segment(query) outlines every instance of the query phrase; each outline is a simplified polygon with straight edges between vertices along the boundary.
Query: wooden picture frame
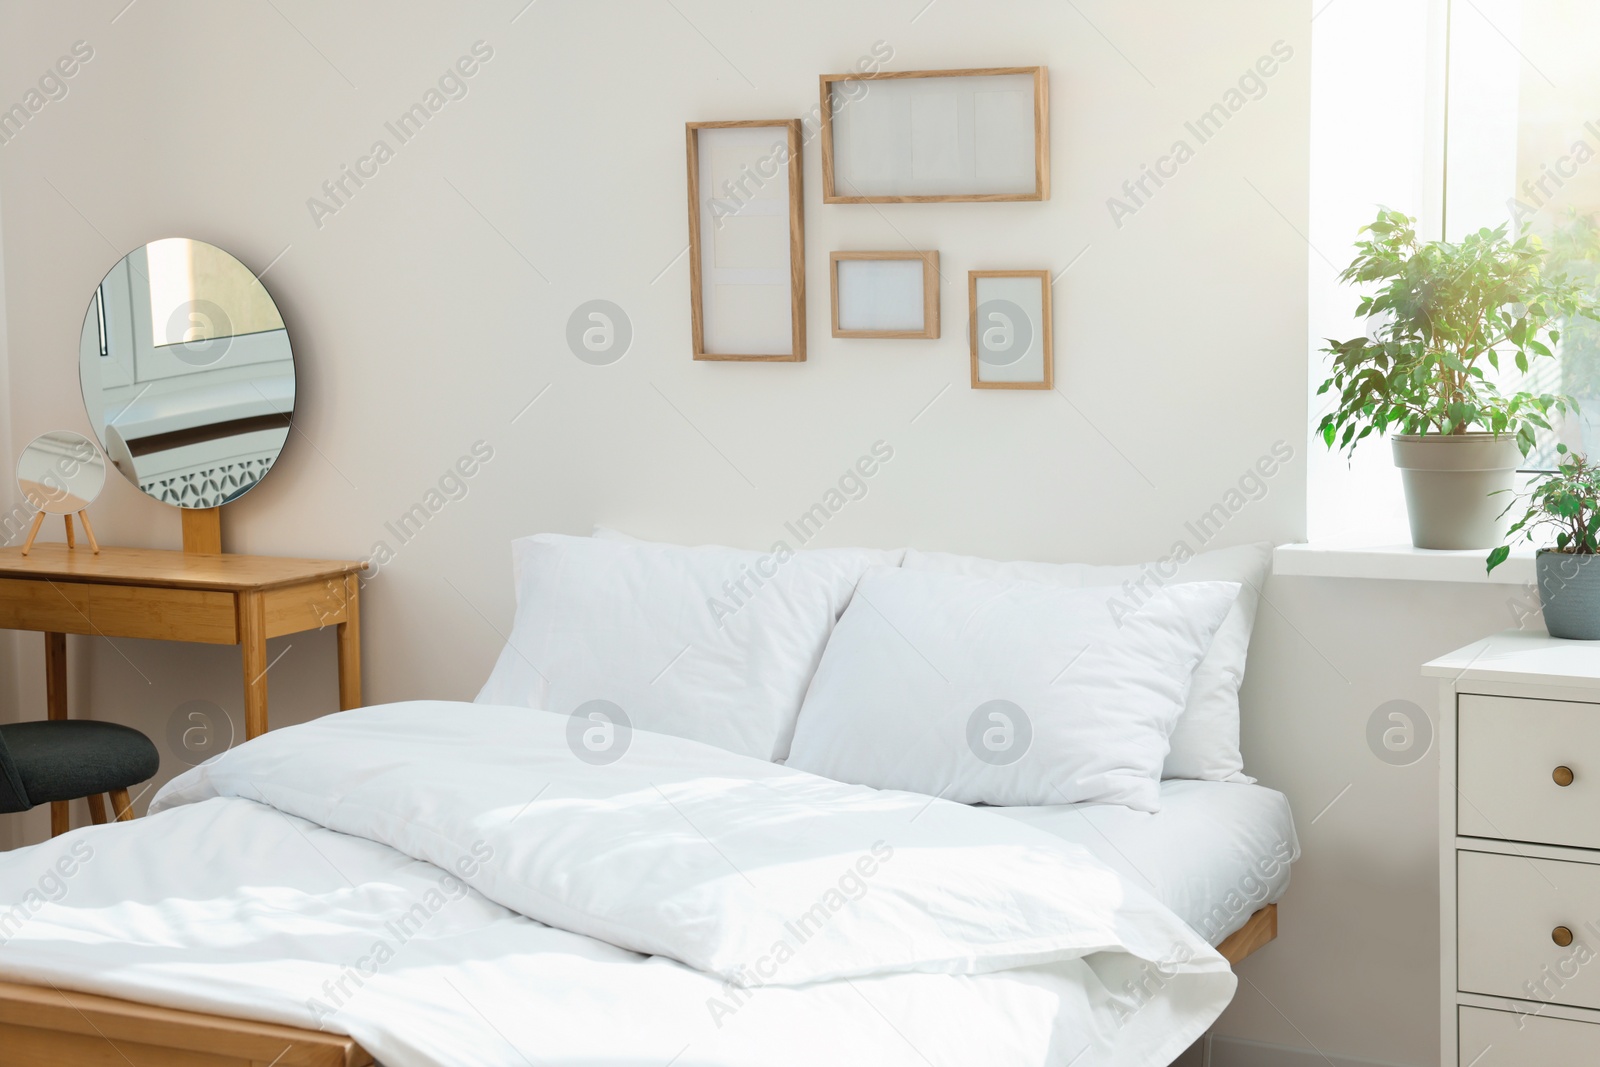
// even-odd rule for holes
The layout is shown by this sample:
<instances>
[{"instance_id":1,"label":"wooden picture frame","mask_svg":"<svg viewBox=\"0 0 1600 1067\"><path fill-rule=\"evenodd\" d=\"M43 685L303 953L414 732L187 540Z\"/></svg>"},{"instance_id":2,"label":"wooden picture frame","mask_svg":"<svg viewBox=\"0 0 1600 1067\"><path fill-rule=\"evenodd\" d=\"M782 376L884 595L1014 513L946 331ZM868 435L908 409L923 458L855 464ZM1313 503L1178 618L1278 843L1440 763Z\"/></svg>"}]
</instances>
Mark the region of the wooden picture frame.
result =
<instances>
[{"instance_id":1,"label":"wooden picture frame","mask_svg":"<svg viewBox=\"0 0 1600 1067\"><path fill-rule=\"evenodd\" d=\"M902 339L936 339L940 337L940 299L939 252L908 250L904 251L835 251L830 253L829 268L832 337L839 338ZM881 264L906 262L921 263L920 294L921 321L919 326L906 322L873 328L850 324L866 309L853 308L848 280L846 284L846 323L841 325L841 296L840 263ZM880 280L891 285L898 283L908 287L901 297L914 304L916 294L910 290L910 279L885 279Z\"/></svg>"},{"instance_id":2,"label":"wooden picture frame","mask_svg":"<svg viewBox=\"0 0 1600 1067\"><path fill-rule=\"evenodd\" d=\"M1042 201L1049 198L1048 70L1042 66L942 70L855 72L820 76L823 199L826 204ZM851 151L880 150L900 153L888 163L900 176L866 181L872 167L847 159ZM1031 122L1025 123L1013 100L1031 80ZM1031 132L1032 174L1021 172L1020 154ZM944 87L907 79L946 79L954 84ZM983 173L987 159L999 160L985 181ZM916 178L917 160L927 159L924 177ZM837 91L844 84L864 86L861 91ZM972 174L958 177L951 172L971 166ZM881 104L868 106L877 87ZM918 106L916 89L927 87ZM919 138L923 151L912 151ZM836 137L842 125L846 136Z\"/></svg>"},{"instance_id":3,"label":"wooden picture frame","mask_svg":"<svg viewBox=\"0 0 1600 1067\"><path fill-rule=\"evenodd\" d=\"M718 361L803 362L806 356L801 120L775 119L686 123L691 309L694 360ZM778 244L787 238L787 264L777 266ZM761 130L780 130L776 140L761 141ZM781 304L787 300L787 324L780 319ZM710 149L710 168L702 158ZM741 223L736 229L728 227L731 219Z\"/></svg>"},{"instance_id":4,"label":"wooden picture frame","mask_svg":"<svg viewBox=\"0 0 1600 1067\"><path fill-rule=\"evenodd\" d=\"M969 331L972 388L980 389L1048 390L1053 388L1053 323L1051 301L1051 273L1047 270L968 271ZM1033 284L1038 284L1038 298L1033 297Z\"/></svg>"}]
</instances>

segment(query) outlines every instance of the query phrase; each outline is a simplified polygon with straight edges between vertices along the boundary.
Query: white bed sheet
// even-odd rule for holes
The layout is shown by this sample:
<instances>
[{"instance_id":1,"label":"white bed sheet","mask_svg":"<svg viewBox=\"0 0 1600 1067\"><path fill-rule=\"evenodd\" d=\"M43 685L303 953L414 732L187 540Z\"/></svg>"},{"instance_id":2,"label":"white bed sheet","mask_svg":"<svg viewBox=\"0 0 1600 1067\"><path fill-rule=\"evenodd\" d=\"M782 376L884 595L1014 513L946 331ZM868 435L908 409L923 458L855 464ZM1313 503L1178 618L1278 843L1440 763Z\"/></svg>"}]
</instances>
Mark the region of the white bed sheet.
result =
<instances>
[{"instance_id":1,"label":"white bed sheet","mask_svg":"<svg viewBox=\"0 0 1600 1067\"><path fill-rule=\"evenodd\" d=\"M1116 805L1086 804L992 809L1066 840L1083 845L1104 863L1144 888L1214 945L1242 926L1257 909L1278 901L1289 887L1290 864L1299 858L1300 850L1289 803L1283 793L1258 785L1191 780L1168 780L1161 783L1161 810L1153 815Z\"/></svg>"}]
</instances>

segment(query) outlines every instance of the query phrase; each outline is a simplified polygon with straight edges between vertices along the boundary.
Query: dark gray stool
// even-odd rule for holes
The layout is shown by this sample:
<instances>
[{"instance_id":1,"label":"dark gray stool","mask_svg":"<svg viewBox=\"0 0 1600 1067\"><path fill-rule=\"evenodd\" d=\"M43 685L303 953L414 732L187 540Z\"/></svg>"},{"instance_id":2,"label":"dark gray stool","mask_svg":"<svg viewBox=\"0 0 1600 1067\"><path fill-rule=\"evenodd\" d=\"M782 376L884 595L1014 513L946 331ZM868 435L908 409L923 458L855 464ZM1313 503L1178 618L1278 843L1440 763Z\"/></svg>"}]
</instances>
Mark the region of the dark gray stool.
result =
<instances>
[{"instance_id":1,"label":"dark gray stool","mask_svg":"<svg viewBox=\"0 0 1600 1067\"><path fill-rule=\"evenodd\" d=\"M81 719L26 722L0 725L0 813L24 812L39 804L88 798L93 823L107 822L102 794L110 795L114 817L120 822L133 819L128 788L155 776L159 766L159 754L154 744L141 732L122 725Z\"/></svg>"}]
</instances>

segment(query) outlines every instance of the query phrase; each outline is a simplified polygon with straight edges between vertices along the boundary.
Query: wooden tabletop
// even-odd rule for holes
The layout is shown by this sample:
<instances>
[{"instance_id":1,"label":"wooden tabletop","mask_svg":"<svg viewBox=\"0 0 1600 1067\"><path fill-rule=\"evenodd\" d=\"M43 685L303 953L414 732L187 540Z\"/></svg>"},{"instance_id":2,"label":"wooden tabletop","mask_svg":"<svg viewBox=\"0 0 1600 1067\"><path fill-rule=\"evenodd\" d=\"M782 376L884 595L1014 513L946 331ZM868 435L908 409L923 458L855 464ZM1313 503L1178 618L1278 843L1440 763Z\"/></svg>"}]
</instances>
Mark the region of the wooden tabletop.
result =
<instances>
[{"instance_id":1,"label":"wooden tabletop","mask_svg":"<svg viewBox=\"0 0 1600 1067\"><path fill-rule=\"evenodd\" d=\"M364 562L224 554L185 553L180 551L103 546L97 555L84 546L71 549L60 543L36 543L25 558L18 547L0 548L0 577L43 579L222 590L262 589L334 578L365 569Z\"/></svg>"}]
</instances>

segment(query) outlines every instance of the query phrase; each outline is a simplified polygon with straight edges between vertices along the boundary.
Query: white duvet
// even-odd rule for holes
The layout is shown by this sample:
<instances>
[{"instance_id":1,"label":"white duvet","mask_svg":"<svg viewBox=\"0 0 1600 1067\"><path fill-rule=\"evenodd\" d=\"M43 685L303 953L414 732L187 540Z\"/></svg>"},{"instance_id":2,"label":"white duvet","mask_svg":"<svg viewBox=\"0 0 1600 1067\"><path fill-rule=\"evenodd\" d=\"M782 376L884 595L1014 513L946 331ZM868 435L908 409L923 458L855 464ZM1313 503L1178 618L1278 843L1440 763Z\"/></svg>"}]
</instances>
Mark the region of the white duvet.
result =
<instances>
[{"instance_id":1,"label":"white duvet","mask_svg":"<svg viewBox=\"0 0 1600 1067\"><path fill-rule=\"evenodd\" d=\"M0 977L351 1034L388 1067L431 1064L648 1065L1159 1065L1169 1063L1221 1013L1236 984L1227 964L1182 921L1080 848L992 813L917 795L849 786L686 740L636 730L618 762L596 767L573 756L565 716L519 708L421 701L348 712L266 735L172 781L139 822L94 828L0 857Z\"/></svg>"}]
</instances>

